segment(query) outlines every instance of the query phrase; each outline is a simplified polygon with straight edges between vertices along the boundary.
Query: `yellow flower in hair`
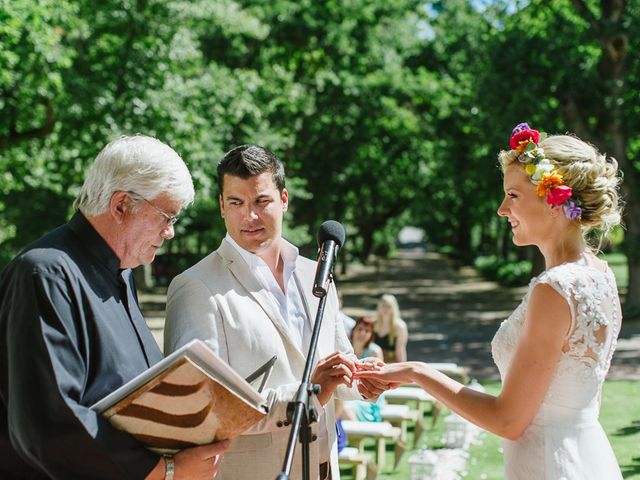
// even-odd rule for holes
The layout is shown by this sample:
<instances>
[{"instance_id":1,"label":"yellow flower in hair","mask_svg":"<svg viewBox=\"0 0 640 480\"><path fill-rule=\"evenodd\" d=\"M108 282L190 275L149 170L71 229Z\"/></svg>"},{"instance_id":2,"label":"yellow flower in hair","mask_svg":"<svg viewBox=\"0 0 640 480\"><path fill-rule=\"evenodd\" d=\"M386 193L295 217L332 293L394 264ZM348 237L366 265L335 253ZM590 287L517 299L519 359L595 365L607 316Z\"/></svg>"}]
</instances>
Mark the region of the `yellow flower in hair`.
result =
<instances>
[{"instance_id":1,"label":"yellow flower in hair","mask_svg":"<svg viewBox=\"0 0 640 480\"><path fill-rule=\"evenodd\" d=\"M527 175L531 176L535 173L536 169L536 165L532 163L529 163L525 165L525 171Z\"/></svg>"},{"instance_id":2,"label":"yellow flower in hair","mask_svg":"<svg viewBox=\"0 0 640 480\"><path fill-rule=\"evenodd\" d=\"M538 196L542 197L547 195L550 191L559 186L564 184L563 181L562 176L555 171L544 174L536 187L536 192Z\"/></svg>"}]
</instances>

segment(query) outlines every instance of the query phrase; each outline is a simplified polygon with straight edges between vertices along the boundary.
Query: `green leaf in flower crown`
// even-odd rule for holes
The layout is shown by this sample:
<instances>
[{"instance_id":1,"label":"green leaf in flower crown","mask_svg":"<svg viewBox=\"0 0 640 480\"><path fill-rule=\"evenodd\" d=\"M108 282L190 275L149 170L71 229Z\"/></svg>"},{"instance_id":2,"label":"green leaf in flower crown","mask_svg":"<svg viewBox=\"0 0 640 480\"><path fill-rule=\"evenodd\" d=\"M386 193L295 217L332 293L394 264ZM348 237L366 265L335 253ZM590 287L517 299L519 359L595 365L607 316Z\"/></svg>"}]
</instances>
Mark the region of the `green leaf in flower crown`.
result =
<instances>
[{"instance_id":1,"label":"green leaf in flower crown","mask_svg":"<svg viewBox=\"0 0 640 480\"><path fill-rule=\"evenodd\" d=\"M533 142L529 142L526 146L525 148L525 152L533 152L537 147L535 143Z\"/></svg>"}]
</instances>

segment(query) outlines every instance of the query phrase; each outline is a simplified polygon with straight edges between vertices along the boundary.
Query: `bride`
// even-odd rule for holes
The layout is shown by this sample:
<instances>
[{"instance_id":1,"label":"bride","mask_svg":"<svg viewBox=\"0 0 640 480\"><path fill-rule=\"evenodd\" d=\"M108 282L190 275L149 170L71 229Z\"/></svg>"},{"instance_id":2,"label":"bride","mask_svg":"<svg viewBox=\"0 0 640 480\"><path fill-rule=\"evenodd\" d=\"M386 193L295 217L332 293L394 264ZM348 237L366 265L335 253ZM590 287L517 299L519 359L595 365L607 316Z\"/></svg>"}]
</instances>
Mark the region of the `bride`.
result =
<instances>
[{"instance_id":1,"label":"bride","mask_svg":"<svg viewBox=\"0 0 640 480\"><path fill-rule=\"evenodd\" d=\"M607 263L597 258L585 239L593 231L607 232L620 222L621 213L618 198L619 177L615 160L607 158L590 145L573 136L557 135L541 139L541 134L524 123L515 127L510 139L511 149L499 154L504 177L504 198L497 213L509 220L516 246L536 245L544 256L546 271L531 280L528 290L520 305L500 326L492 342L492 353L501 375L503 387L498 397L471 390L420 362L389 364L378 370L361 370L355 376L381 379L392 384L416 383L450 408L473 423L504 438L505 478L509 480L622 479L614 453L598 420L602 384L608 371L621 325L621 311L615 278Z\"/></svg>"}]
</instances>

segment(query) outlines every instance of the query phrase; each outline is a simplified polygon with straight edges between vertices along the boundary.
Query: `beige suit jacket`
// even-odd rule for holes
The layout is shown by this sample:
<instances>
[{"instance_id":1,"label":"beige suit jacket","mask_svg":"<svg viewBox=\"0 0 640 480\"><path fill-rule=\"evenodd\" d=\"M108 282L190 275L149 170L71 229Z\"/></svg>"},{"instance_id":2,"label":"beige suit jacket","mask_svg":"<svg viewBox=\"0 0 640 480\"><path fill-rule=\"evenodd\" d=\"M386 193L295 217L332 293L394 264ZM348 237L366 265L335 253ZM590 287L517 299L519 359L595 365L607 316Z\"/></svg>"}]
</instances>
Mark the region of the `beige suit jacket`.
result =
<instances>
[{"instance_id":1,"label":"beige suit jacket","mask_svg":"<svg viewBox=\"0 0 640 480\"><path fill-rule=\"evenodd\" d=\"M269 414L245 434L233 441L230 450L225 454L217 479L226 480L275 479L282 467L291 428L285 424L287 403L293 399L302 377L307 352L303 352L290 340L285 323L277 307L252 273L246 262L231 244L224 239L219 248L195 265L176 277L170 284L167 301L167 314L164 336L165 355L191 340L197 338L203 340L244 378L274 355L278 358L264 392L268 396ZM328 294L319 337L315 362L336 351L354 355L338 313L339 309L335 287ZM295 266L294 277L302 294L310 324L315 321L318 299L311 294L316 266L315 262L299 256ZM339 478L337 455L334 402L330 401L324 408L333 479ZM318 440L310 445L311 479L318 476ZM301 478L301 447L298 443L291 475L292 480ZM343 399L356 399L361 398L355 386L350 389L341 386L336 395Z\"/></svg>"}]
</instances>

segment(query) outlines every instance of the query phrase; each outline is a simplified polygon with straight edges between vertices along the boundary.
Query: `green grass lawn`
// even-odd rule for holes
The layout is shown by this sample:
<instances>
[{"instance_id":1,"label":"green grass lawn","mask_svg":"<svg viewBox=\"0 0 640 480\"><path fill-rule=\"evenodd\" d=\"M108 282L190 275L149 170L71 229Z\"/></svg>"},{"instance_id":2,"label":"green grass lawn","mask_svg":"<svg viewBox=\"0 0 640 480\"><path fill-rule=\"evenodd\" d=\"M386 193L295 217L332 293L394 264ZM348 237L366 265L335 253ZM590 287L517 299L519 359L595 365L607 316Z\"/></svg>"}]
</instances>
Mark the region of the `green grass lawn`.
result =
<instances>
[{"instance_id":1,"label":"green grass lawn","mask_svg":"<svg viewBox=\"0 0 640 480\"><path fill-rule=\"evenodd\" d=\"M600 420L612 444L625 479L633 479L640 480L640 381L611 381L605 382ZM501 480L503 466L501 440L493 434L482 433L470 450L470 456L467 466L467 474L464 478L470 480ZM392 471L393 459L393 451L390 446L387 451L386 468L378 478L389 480L409 480L409 465L408 460L413 452L407 449L396 471ZM427 430L421 440L421 447L438 448L442 446L441 439L444 427L443 419L447 412L443 412L435 426ZM489 393L497 393L500 388L499 382L482 382ZM352 480L351 472L343 469L342 480ZM425 420L427 426L431 427L431 418L427 416ZM412 432L410 432L409 445L413 442Z\"/></svg>"}]
</instances>

